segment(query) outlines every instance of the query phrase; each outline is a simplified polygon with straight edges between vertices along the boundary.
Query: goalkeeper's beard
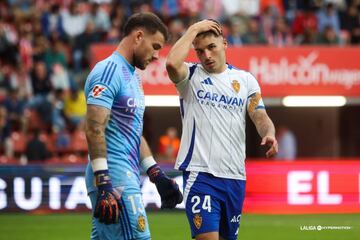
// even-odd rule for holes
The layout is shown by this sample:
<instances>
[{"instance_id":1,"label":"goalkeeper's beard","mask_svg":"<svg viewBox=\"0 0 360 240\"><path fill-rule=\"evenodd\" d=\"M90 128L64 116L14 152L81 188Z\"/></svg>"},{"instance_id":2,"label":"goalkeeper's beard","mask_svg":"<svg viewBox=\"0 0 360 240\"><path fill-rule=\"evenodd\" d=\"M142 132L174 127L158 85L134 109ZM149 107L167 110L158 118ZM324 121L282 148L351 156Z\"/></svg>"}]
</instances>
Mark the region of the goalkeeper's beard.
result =
<instances>
[{"instance_id":1,"label":"goalkeeper's beard","mask_svg":"<svg viewBox=\"0 0 360 240\"><path fill-rule=\"evenodd\" d=\"M134 50L132 58L133 60L133 65L138 68L142 70L145 70L146 66L143 64L145 63L139 60L141 58L137 57L137 56Z\"/></svg>"}]
</instances>

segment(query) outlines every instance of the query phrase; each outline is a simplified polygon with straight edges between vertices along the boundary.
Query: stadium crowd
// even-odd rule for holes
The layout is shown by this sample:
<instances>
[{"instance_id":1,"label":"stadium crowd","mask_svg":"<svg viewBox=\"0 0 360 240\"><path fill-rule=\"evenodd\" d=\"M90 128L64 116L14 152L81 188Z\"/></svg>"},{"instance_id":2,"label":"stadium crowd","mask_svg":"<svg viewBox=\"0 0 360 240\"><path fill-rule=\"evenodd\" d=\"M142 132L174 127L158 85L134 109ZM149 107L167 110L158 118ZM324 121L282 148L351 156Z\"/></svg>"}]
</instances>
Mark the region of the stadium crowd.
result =
<instances>
[{"instance_id":1,"label":"stadium crowd","mask_svg":"<svg viewBox=\"0 0 360 240\"><path fill-rule=\"evenodd\" d=\"M218 19L223 25L224 33L230 45L244 46L249 45L263 45L281 47L301 45L330 45L339 46L360 44L360 0L354 0L212 0L153 0L109 1L37 0L8 0L0 2L0 159L0 163L19 162L24 163L34 160L41 160L71 162L84 161L87 151L86 140L82 129L86 106L84 95L82 89L90 67L89 46L94 43L117 43L121 37L121 28L128 16L136 12L150 11L156 13L167 23L171 37L170 44L174 43L192 23L205 18Z\"/></svg>"}]
</instances>

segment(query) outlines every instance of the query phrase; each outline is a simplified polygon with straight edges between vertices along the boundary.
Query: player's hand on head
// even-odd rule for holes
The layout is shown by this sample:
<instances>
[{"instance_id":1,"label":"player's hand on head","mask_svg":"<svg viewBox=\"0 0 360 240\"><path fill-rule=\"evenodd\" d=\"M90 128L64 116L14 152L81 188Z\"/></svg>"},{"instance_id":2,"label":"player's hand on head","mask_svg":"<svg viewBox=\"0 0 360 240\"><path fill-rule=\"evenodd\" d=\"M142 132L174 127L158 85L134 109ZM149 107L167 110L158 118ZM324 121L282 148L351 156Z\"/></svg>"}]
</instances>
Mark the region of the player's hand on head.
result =
<instances>
[{"instance_id":1,"label":"player's hand on head","mask_svg":"<svg viewBox=\"0 0 360 240\"><path fill-rule=\"evenodd\" d=\"M151 182L155 183L156 186L161 198L161 207L162 209L167 208L175 208L177 204L180 204L183 200L183 196L180 190L178 185L174 180L169 178L160 168L157 164L151 167L150 167L148 171L147 172L149 176Z\"/></svg>"},{"instance_id":2,"label":"player's hand on head","mask_svg":"<svg viewBox=\"0 0 360 240\"><path fill-rule=\"evenodd\" d=\"M118 223L120 215L121 207L121 198L120 194L115 191L112 186L107 170L103 170L95 172L96 184L98 188L98 191L96 203L94 210L94 217L98 219L102 223L109 224L113 224Z\"/></svg>"},{"instance_id":3,"label":"player's hand on head","mask_svg":"<svg viewBox=\"0 0 360 240\"><path fill-rule=\"evenodd\" d=\"M271 136L266 136L262 138L261 145L263 146L267 146L268 148L267 152L266 153L266 157L268 158L272 157L276 155L278 151L278 143L275 137Z\"/></svg>"},{"instance_id":4,"label":"player's hand on head","mask_svg":"<svg viewBox=\"0 0 360 240\"><path fill-rule=\"evenodd\" d=\"M215 21L210 19L205 19L207 20L203 20L196 23L191 26L193 28L199 33L208 31L212 30L213 31L217 34L219 35L223 33L222 32L221 27L219 23Z\"/></svg>"}]
</instances>

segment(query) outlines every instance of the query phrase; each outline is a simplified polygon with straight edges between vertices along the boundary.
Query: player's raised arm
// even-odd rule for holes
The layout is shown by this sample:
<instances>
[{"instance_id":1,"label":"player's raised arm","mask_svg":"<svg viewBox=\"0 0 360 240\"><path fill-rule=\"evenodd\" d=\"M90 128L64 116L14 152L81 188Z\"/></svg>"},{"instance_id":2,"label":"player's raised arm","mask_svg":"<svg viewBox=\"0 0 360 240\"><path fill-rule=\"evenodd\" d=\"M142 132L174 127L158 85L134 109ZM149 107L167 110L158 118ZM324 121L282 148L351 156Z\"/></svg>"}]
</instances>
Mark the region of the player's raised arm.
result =
<instances>
[{"instance_id":1,"label":"player's raised arm","mask_svg":"<svg viewBox=\"0 0 360 240\"><path fill-rule=\"evenodd\" d=\"M179 189L179 187L175 181L171 179L162 171L160 167L156 162L152 155L151 151L145 138L142 135L140 146L140 156L141 162L140 164L143 170L147 173L149 177L151 182L155 184L159 193L161 197L161 208L174 208L178 204L182 202L183 198L182 194Z\"/></svg>"},{"instance_id":2,"label":"player's raised arm","mask_svg":"<svg viewBox=\"0 0 360 240\"><path fill-rule=\"evenodd\" d=\"M275 128L273 123L267 114L265 109L259 106L259 102L261 101L261 97L260 93L255 93L249 98L249 102L248 109L249 116L253 122L259 134L262 138L261 144L270 147L266 153L266 157L271 157L275 155L278 151L278 145L277 141L275 137Z\"/></svg>"},{"instance_id":3,"label":"player's raised arm","mask_svg":"<svg viewBox=\"0 0 360 240\"><path fill-rule=\"evenodd\" d=\"M217 22L210 20L204 20L191 25L185 33L174 45L171 49L167 57L166 66L168 73L170 78L175 84L185 79L186 75L187 77L188 70L184 62L191 48L192 43L195 38L199 33L207 31L212 30L216 33L221 34L221 28Z\"/></svg>"},{"instance_id":4,"label":"player's raised arm","mask_svg":"<svg viewBox=\"0 0 360 240\"><path fill-rule=\"evenodd\" d=\"M120 211L121 206L120 202L120 197L113 189L111 180L109 175L107 161L107 152L105 136L105 131L110 115L110 110L104 107L88 104L87 107L86 123L85 128L86 137L88 142L90 159L95 178L96 185L98 189L98 194L94 212L94 217L99 219L99 221L107 224L118 223Z\"/></svg>"}]
</instances>

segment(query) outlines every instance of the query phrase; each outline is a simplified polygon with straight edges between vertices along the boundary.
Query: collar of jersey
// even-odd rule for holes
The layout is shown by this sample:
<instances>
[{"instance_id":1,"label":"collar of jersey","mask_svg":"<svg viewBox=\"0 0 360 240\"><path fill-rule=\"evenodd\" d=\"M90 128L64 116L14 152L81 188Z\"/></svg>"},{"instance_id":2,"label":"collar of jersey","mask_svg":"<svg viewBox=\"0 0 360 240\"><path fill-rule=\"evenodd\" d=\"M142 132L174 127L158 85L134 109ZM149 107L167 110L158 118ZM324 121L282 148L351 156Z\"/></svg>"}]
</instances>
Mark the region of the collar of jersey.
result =
<instances>
[{"instance_id":1,"label":"collar of jersey","mask_svg":"<svg viewBox=\"0 0 360 240\"><path fill-rule=\"evenodd\" d=\"M116 51L114 51L113 54L117 56L124 62L127 67L131 72L132 73L136 72L135 71L135 67L130 64L121 54Z\"/></svg>"}]
</instances>

